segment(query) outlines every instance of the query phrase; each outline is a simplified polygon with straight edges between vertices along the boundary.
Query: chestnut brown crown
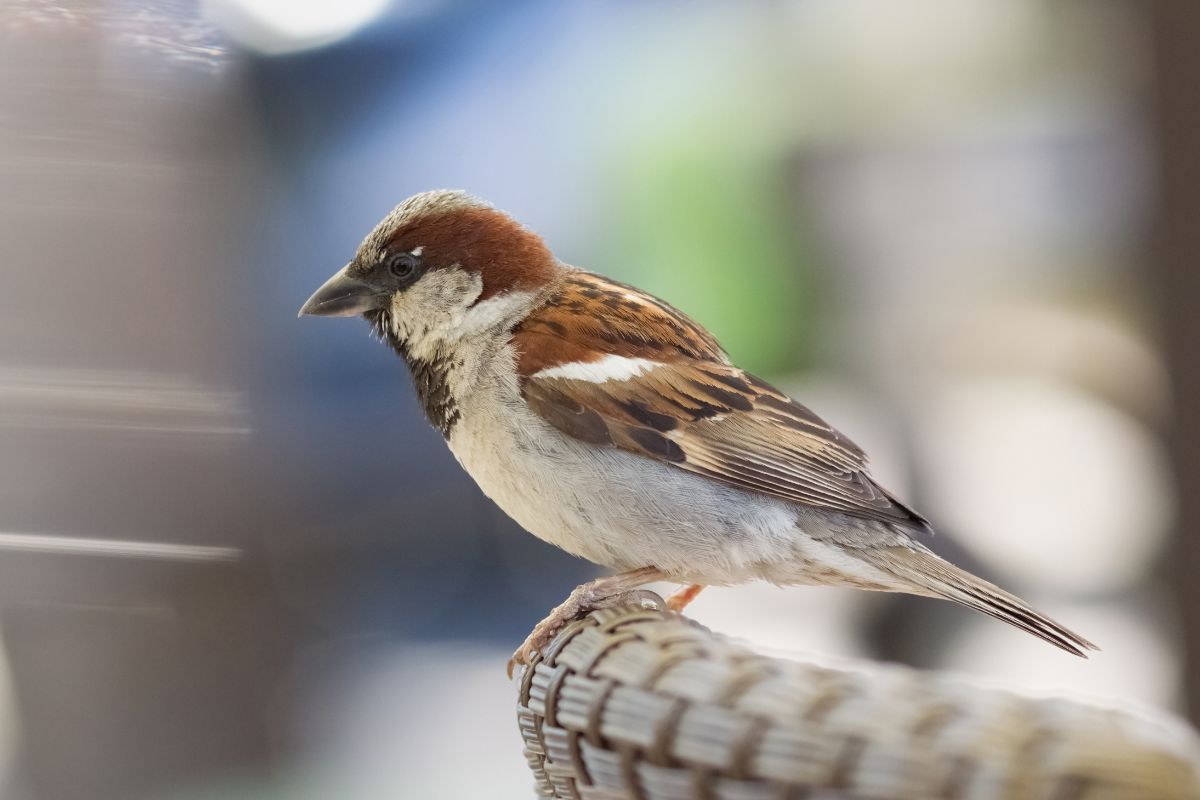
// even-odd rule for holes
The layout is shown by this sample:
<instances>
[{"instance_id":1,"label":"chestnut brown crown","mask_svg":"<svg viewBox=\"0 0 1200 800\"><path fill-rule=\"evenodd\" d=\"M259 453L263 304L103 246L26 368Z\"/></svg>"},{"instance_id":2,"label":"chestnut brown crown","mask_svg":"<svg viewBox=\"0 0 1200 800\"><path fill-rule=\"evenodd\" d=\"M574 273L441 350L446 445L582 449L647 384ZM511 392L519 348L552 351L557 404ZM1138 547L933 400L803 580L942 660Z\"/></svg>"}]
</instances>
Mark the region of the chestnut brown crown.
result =
<instances>
[{"instance_id":1,"label":"chestnut brown crown","mask_svg":"<svg viewBox=\"0 0 1200 800\"><path fill-rule=\"evenodd\" d=\"M489 203L460 190L435 190L412 196L400 204L380 222L359 248L354 262L368 269L396 253L418 253L428 270L455 268L479 274L483 282L481 301L504 291L537 289L550 280L559 269L557 261L541 237Z\"/></svg>"},{"instance_id":2,"label":"chestnut brown crown","mask_svg":"<svg viewBox=\"0 0 1200 800\"><path fill-rule=\"evenodd\" d=\"M353 260L320 288L301 309L300 315L349 316L368 313L385 307L394 295L403 292L427 275L440 270L459 270L479 276L483 287L476 303L507 291L536 291L550 284L562 268L540 237L492 205L461 190L437 190L417 194L402 202L376 226L359 247Z\"/></svg>"}]
</instances>

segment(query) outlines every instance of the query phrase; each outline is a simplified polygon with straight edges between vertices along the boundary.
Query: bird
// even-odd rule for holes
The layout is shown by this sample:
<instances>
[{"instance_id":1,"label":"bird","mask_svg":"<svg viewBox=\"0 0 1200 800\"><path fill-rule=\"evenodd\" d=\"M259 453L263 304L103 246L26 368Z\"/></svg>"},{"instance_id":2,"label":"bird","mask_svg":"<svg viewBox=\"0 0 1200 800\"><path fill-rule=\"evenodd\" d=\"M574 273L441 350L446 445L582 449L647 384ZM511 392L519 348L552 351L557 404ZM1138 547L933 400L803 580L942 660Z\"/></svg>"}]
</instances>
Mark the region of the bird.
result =
<instances>
[{"instance_id":1,"label":"bird","mask_svg":"<svg viewBox=\"0 0 1200 800\"><path fill-rule=\"evenodd\" d=\"M369 232L351 259L305 302L298 315L360 317L407 365L425 415L481 490L526 531L563 550L615 572L580 585L533 630L508 662L508 674L533 660L566 624L598 606L635 595L645 583L664 581L682 585L665 603L679 613L705 588L763 580L778 585L831 585L946 599L1002 620L1079 657L1098 647L1008 592L937 556L922 540L932 533L931 523L874 480L864 450L812 411L760 378L736 366L712 334L682 312L644 291L560 261L539 235L498 208L462 190L435 190L413 195L399 204Z\"/></svg>"}]
</instances>

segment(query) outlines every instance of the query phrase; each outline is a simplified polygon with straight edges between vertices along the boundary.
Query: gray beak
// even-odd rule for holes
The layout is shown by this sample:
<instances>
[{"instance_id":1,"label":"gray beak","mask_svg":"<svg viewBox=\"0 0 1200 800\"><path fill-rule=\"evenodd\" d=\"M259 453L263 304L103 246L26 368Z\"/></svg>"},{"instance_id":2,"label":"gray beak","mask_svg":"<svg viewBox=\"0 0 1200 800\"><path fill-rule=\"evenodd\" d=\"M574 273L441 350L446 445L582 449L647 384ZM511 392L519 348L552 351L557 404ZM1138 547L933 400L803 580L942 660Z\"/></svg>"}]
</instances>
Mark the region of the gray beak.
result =
<instances>
[{"instance_id":1,"label":"gray beak","mask_svg":"<svg viewBox=\"0 0 1200 800\"><path fill-rule=\"evenodd\" d=\"M355 316L371 310L383 307L387 301L387 292L365 281L347 274L348 266L334 275L315 292L299 310L298 316L310 315L315 316Z\"/></svg>"}]
</instances>

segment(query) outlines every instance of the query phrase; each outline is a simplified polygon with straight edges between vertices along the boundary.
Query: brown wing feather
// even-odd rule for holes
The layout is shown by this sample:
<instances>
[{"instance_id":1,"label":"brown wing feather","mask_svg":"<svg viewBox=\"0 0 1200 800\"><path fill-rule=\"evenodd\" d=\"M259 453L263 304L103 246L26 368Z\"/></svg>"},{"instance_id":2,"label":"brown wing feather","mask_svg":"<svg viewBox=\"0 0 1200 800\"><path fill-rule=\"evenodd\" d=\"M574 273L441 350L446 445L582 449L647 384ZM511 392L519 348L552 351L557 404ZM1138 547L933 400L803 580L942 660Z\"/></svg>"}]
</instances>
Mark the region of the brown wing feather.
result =
<instances>
[{"instance_id":1,"label":"brown wing feather","mask_svg":"<svg viewBox=\"0 0 1200 800\"><path fill-rule=\"evenodd\" d=\"M671 464L732 486L802 504L924 528L925 522L871 479L863 451L822 419L765 382L732 366L714 338L696 323L663 302L632 288L589 273L573 272L544 307L524 321L514 333L524 396L530 408L564 433L590 443L616 447ZM567 363L588 363L609 355L648 359L662 365L632 379L598 383L539 374L545 369Z\"/></svg>"},{"instance_id":2,"label":"brown wing feather","mask_svg":"<svg viewBox=\"0 0 1200 800\"><path fill-rule=\"evenodd\" d=\"M586 362L610 354L670 361L678 357L729 363L718 342L702 327L673 307L632 287L584 271L571 271L565 278L552 298L535 313L522 322L513 333L521 357L517 368L522 375L531 375L546 367L573 362ZM598 308L604 309L602 318L591 312Z\"/></svg>"},{"instance_id":3,"label":"brown wing feather","mask_svg":"<svg viewBox=\"0 0 1200 800\"><path fill-rule=\"evenodd\" d=\"M768 385L729 365L695 362L665 364L630 380L599 383L555 377L530 376L523 385L529 407L563 432L589 442L613 446L653 458L745 490L854 515L924 527L924 520L894 499L869 476L863 451L814 414Z\"/></svg>"}]
</instances>

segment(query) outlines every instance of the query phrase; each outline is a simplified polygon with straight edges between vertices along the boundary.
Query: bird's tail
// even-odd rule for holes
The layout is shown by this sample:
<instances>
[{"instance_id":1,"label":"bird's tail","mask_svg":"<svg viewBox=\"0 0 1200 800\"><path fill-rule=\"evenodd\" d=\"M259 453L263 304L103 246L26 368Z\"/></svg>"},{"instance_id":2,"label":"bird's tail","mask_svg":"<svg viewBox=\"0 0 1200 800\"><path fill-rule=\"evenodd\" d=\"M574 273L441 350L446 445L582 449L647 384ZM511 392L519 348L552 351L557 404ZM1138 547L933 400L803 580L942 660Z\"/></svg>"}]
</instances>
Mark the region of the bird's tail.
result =
<instances>
[{"instance_id":1,"label":"bird's tail","mask_svg":"<svg viewBox=\"0 0 1200 800\"><path fill-rule=\"evenodd\" d=\"M1070 653L1085 658L1088 650L1100 650L1096 645L1034 609L1017 597L927 551L898 547L859 550L860 555L881 569L896 576L903 584L898 589L906 592L951 600L1022 629Z\"/></svg>"}]
</instances>

